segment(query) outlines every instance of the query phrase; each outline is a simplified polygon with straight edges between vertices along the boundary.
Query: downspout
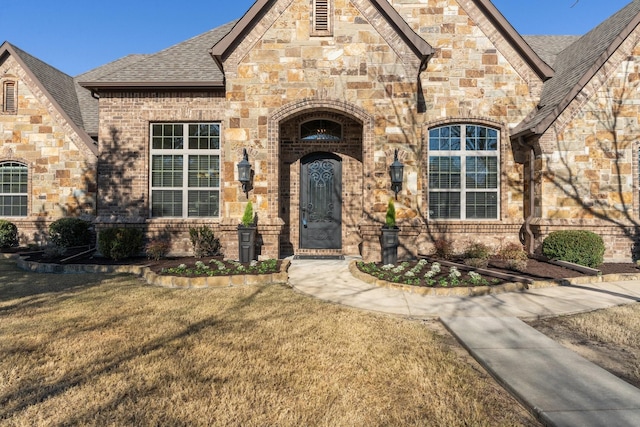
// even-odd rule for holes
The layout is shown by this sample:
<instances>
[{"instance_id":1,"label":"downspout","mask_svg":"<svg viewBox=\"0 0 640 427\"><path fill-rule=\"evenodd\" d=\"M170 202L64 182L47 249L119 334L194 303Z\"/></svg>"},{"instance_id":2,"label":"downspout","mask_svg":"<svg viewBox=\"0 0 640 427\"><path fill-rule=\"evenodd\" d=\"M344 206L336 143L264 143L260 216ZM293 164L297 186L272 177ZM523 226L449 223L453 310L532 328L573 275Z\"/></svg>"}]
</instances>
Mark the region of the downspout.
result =
<instances>
[{"instance_id":1,"label":"downspout","mask_svg":"<svg viewBox=\"0 0 640 427\"><path fill-rule=\"evenodd\" d=\"M521 147L530 149L529 158L529 174L528 178L529 190L529 202L530 210L529 215L525 218L525 222L521 228L519 237L522 244L527 242L525 235L528 236L528 247L526 248L528 255L533 255L534 251L534 234L531 228L531 223L533 219L535 210L535 152L532 144L527 144L522 136L521 136L516 140Z\"/></svg>"}]
</instances>

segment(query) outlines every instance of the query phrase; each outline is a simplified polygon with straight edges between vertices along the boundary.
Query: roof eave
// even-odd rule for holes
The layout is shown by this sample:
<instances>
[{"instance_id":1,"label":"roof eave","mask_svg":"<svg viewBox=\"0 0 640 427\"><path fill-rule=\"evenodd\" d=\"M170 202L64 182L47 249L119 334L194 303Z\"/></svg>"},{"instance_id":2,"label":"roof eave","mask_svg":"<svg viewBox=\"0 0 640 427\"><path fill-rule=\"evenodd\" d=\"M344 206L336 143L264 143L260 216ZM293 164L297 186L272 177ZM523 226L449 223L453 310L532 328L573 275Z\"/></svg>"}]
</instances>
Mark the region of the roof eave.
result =
<instances>
[{"instance_id":1,"label":"roof eave","mask_svg":"<svg viewBox=\"0 0 640 427\"><path fill-rule=\"evenodd\" d=\"M113 82L106 82L102 81L92 82L77 82L81 86L91 90L106 89L117 89L119 88L134 89L197 89L201 90L206 89L224 89L224 82L216 80L217 81L202 82L184 81L186 82L175 81L173 82L169 81L163 82L141 81Z\"/></svg>"}]
</instances>

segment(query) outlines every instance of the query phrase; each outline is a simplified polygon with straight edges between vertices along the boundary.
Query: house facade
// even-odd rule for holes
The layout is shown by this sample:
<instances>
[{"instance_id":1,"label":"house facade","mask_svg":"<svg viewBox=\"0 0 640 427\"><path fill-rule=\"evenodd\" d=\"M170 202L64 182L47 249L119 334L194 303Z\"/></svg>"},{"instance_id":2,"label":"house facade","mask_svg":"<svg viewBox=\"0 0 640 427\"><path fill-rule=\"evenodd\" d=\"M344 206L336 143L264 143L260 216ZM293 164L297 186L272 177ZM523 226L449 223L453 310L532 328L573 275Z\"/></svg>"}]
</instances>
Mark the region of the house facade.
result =
<instances>
[{"instance_id":1,"label":"house facade","mask_svg":"<svg viewBox=\"0 0 640 427\"><path fill-rule=\"evenodd\" d=\"M91 100L89 91L78 86L73 78L55 69L5 41L0 47L0 175L0 218L12 221L18 228L22 243L46 244L49 224L56 219L67 216L78 216L92 219L95 214L97 146L90 133L97 137L97 127L85 126L85 122L90 123L92 113L97 118L97 100Z\"/></svg>"},{"instance_id":2,"label":"house facade","mask_svg":"<svg viewBox=\"0 0 640 427\"><path fill-rule=\"evenodd\" d=\"M458 250L475 241L497 248L509 242L523 242L531 253L538 251L544 236L559 229L590 229L604 237L607 261L633 259L639 213L638 186L638 52L640 1L635 1L582 37L522 37L488 0L258 0L240 19L152 55L130 56L75 79L99 103L98 129L96 221L98 229L117 225L143 228L148 238L170 239L174 253L190 252L189 227L209 225L221 240L226 257L238 257L237 224L249 199L255 204L261 257L361 255L365 260L380 260L380 231L389 199L395 199L400 234L400 258L431 252L435 241L447 238ZM388 169L396 158L404 165L402 188L395 194ZM253 170L249 186L240 185L237 166L245 152Z\"/></svg>"}]
</instances>

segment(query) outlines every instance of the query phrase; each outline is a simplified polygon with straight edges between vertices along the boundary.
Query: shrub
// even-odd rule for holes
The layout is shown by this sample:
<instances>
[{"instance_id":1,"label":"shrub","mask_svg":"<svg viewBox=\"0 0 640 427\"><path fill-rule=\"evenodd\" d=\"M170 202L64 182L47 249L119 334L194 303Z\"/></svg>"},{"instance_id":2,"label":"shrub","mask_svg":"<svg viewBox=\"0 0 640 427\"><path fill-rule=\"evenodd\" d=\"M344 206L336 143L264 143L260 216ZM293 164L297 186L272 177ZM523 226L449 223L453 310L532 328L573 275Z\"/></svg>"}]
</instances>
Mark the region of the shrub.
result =
<instances>
[{"instance_id":1,"label":"shrub","mask_svg":"<svg viewBox=\"0 0 640 427\"><path fill-rule=\"evenodd\" d=\"M486 245L482 243L471 243L466 249L464 253L464 259L483 259L487 260L491 257L492 253L491 249Z\"/></svg>"},{"instance_id":2,"label":"shrub","mask_svg":"<svg viewBox=\"0 0 640 427\"><path fill-rule=\"evenodd\" d=\"M243 215L241 219L241 222L243 226L248 227L254 224L254 218L252 202L249 200L245 208Z\"/></svg>"},{"instance_id":3,"label":"shrub","mask_svg":"<svg viewBox=\"0 0 640 427\"><path fill-rule=\"evenodd\" d=\"M395 228L396 224L396 214L395 207L393 199L390 199L388 203L385 220L385 226L388 228Z\"/></svg>"},{"instance_id":4,"label":"shrub","mask_svg":"<svg viewBox=\"0 0 640 427\"><path fill-rule=\"evenodd\" d=\"M121 259L137 255L141 251L143 235L141 230L136 228L110 228L102 230L99 234L98 243L99 251L106 257L115 260Z\"/></svg>"},{"instance_id":5,"label":"shrub","mask_svg":"<svg viewBox=\"0 0 640 427\"><path fill-rule=\"evenodd\" d=\"M49 227L49 235L51 243L58 247L67 248L79 246L87 246L91 244L92 237L91 226L90 222L78 218L68 217L55 220Z\"/></svg>"},{"instance_id":6,"label":"shrub","mask_svg":"<svg viewBox=\"0 0 640 427\"><path fill-rule=\"evenodd\" d=\"M170 243L166 241L162 240L151 240L147 245L145 251L148 259L152 259L157 261L165 257L169 251L170 247Z\"/></svg>"},{"instance_id":7,"label":"shrub","mask_svg":"<svg viewBox=\"0 0 640 427\"><path fill-rule=\"evenodd\" d=\"M504 260L508 269L522 272L526 271L527 267L528 259L528 255L522 244L513 243L509 243L502 247L501 247L497 254L500 259Z\"/></svg>"},{"instance_id":8,"label":"shrub","mask_svg":"<svg viewBox=\"0 0 640 427\"><path fill-rule=\"evenodd\" d=\"M454 257L453 243L449 240L445 238L439 238L434 241L435 256L444 259L450 259Z\"/></svg>"},{"instance_id":9,"label":"shrub","mask_svg":"<svg viewBox=\"0 0 640 427\"><path fill-rule=\"evenodd\" d=\"M18 245L18 231L16 225L9 221L5 220L0 220L0 248L6 248Z\"/></svg>"},{"instance_id":10,"label":"shrub","mask_svg":"<svg viewBox=\"0 0 640 427\"><path fill-rule=\"evenodd\" d=\"M206 226L195 228L190 228L189 230L190 238L193 248L195 258L200 258L210 256L218 256L222 255L221 250L221 245L219 239L215 237L213 231Z\"/></svg>"},{"instance_id":11,"label":"shrub","mask_svg":"<svg viewBox=\"0 0 640 427\"><path fill-rule=\"evenodd\" d=\"M544 240L542 246L542 254L550 259L566 261L593 268L595 268L602 264L605 250L603 239L595 233L585 230L564 230L551 232Z\"/></svg>"},{"instance_id":12,"label":"shrub","mask_svg":"<svg viewBox=\"0 0 640 427\"><path fill-rule=\"evenodd\" d=\"M463 261L464 264L475 268L485 268L487 267L489 262L487 258L465 258Z\"/></svg>"}]
</instances>

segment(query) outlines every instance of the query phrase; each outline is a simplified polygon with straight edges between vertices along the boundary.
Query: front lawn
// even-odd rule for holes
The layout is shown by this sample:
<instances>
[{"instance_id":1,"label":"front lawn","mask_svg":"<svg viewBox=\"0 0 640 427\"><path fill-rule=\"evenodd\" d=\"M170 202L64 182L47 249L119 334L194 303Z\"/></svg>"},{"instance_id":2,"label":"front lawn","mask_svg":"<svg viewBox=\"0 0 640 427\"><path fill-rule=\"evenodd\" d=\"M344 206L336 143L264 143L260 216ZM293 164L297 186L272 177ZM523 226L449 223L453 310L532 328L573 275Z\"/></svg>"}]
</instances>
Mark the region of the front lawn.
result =
<instances>
[{"instance_id":1,"label":"front lawn","mask_svg":"<svg viewBox=\"0 0 640 427\"><path fill-rule=\"evenodd\" d=\"M369 313L322 302L299 294L284 286L249 286L221 289L168 289L145 285L140 279L124 275L47 275L26 273L16 268L13 261L0 259L0 423L7 425L189 425L288 426L311 425L342 426L410 425L456 426L537 425L535 421L500 387L456 348L450 337L438 335L428 323Z\"/></svg>"}]
</instances>

